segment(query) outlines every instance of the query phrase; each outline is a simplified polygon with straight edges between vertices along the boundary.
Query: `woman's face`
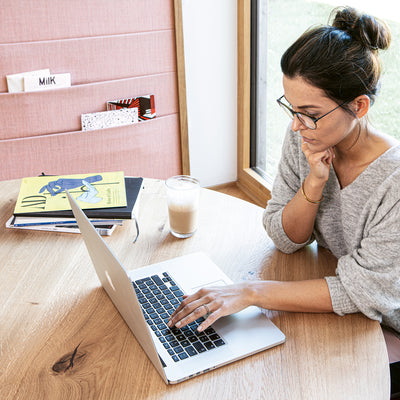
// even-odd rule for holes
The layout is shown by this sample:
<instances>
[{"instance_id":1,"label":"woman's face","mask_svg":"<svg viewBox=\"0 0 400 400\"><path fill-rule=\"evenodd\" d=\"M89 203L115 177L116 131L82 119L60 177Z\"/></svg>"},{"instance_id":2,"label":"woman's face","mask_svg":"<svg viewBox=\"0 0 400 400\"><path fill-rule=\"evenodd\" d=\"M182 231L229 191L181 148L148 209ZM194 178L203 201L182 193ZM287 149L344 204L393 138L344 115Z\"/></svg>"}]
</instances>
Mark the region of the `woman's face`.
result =
<instances>
[{"instance_id":1,"label":"woman's face","mask_svg":"<svg viewBox=\"0 0 400 400\"><path fill-rule=\"evenodd\" d=\"M357 122L356 118L348 113L343 108L339 108L327 115L317 122L317 128L314 130L307 128L295 115L292 125L292 130L299 132L305 142L308 143L310 150L314 152L326 150L327 148L335 146L343 142L352 142L358 133ZM283 80L284 91L286 100L291 104L293 111L300 112L315 118L320 117L333 109L339 105L326 96L323 90L316 87L310 84L300 77L290 78L284 75Z\"/></svg>"}]
</instances>

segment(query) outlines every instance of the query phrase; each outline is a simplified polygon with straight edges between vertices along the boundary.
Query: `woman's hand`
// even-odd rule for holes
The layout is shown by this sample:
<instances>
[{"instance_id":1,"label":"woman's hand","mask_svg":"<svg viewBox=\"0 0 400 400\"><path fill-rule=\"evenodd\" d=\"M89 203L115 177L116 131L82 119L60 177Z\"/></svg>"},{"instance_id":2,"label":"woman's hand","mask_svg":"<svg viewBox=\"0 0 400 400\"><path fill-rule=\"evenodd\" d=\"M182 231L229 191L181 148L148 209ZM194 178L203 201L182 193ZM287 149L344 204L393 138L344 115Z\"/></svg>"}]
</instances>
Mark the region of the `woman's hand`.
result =
<instances>
[{"instance_id":1,"label":"woman's hand","mask_svg":"<svg viewBox=\"0 0 400 400\"><path fill-rule=\"evenodd\" d=\"M329 178L330 168L334 158L334 150L331 146L325 150L319 151L313 151L313 145L306 142L302 139L301 146L310 168L310 172L303 182L300 183L301 187L296 194L284 207L282 215L282 225L285 232L288 237L292 242L300 244L308 241L313 231L319 204L323 198L323 190Z\"/></svg>"},{"instance_id":2,"label":"woman's hand","mask_svg":"<svg viewBox=\"0 0 400 400\"><path fill-rule=\"evenodd\" d=\"M252 291L246 282L243 283L220 287L213 287L203 288L192 295L183 297L185 298L171 316L168 323L169 328L174 326L181 328L202 316L209 314L203 323L198 327L198 331L202 331L208 327L221 317L229 315L238 312L251 305Z\"/></svg>"},{"instance_id":3,"label":"woman's hand","mask_svg":"<svg viewBox=\"0 0 400 400\"><path fill-rule=\"evenodd\" d=\"M310 167L310 171L309 178L316 182L322 182L324 183L328 180L329 176L330 167L332 163L335 156L333 148L331 147L323 151L318 152L314 152L310 149L309 144L302 139L302 143L301 147Z\"/></svg>"},{"instance_id":4,"label":"woman's hand","mask_svg":"<svg viewBox=\"0 0 400 400\"><path fill-rule=\"evenodd\" d=\"M227 286L202 288L191 296L185 296L183 301L171 316L167 326L181 328L210 312L207 318L198 326L198 331L203 331L222 316L226 316L240 311L249 306L253 305L264 309L300 312L329 312L333 311L328 285L325 279L318 279L314 280L281 282L277 281L248 281Z\"/></svg>"}]
</instances>

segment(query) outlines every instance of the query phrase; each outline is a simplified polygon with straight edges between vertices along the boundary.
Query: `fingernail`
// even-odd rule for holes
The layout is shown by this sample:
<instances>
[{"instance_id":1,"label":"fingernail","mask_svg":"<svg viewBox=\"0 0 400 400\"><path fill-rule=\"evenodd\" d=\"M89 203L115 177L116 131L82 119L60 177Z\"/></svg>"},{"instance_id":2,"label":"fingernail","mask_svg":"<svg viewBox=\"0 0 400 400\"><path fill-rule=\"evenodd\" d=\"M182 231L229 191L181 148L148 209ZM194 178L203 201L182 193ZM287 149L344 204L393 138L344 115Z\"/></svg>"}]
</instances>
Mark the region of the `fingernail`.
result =
<instances>
[{"instance_id":1,"label":"fingernail","mask_svg":"<svg viewBox=\"0 0 400 400\"><path fill-rule=\"evenodd\" d=\"M172 326L172 322L170 321L168 321L167 324L168 327L171 327Z\"/></svg>"},{"instance_id":2,"label":"fingernail","mask_svg":"<svg viewBox=\"0 0 400 400\"><path fill-rule=\"evenodd\" d=\"M181 322L180 321L176 323L175 325L178 329L181 325Z\"/></svg>"},{"instance_id":3,"label":"fingernail","mask_svg":"<svg viewBox=\"0 0 400 400\"><path fill-rule=\"evenodd\" d=\"M197 331L200 332L204 329L200 326L198 326Z\"/></svg>"}]
</instances>

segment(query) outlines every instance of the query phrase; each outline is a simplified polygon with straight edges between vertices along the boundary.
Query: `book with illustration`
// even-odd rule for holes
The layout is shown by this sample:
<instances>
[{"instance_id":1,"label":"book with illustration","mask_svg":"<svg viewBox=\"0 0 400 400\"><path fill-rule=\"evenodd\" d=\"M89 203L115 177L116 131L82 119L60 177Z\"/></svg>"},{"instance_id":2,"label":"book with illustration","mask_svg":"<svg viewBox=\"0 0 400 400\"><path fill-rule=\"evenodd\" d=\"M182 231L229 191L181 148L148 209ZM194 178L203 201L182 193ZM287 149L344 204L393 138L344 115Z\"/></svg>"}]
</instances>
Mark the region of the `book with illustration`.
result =
<instances>
[{"instance_id":1,"label":"book with illustration","mask_svg":"<svg viewBox=\"0 0 400 400\"><path fill-rule=\"evenodd\" d=\"M68 190L78 203L82 209L100 209L120 207L126 207L127 203L124 174L121 170L118 172L109 172L89 174L80 174L57 176L44 176L23 178L21 184L20 191L14 211L14 215L36 213L70 210L69 203L64 190Z\"/></svg>"},{"instance_id":2,"label":"book with illustration","mask_svg":"<svg viewBox=\"0 0 400 400\"><path fill-rule=\"evenodd\" d=\"M107 219L111 218L116 219L130 219L134 218L134 214L137 218L139 204L140 194L143 183L143 178L139 177L125 177L126 202L126 206L122 207L114 207L90 209L83 209L84 212L88 218L98 218ZM20 213L14 213L15 216L36 217L44 218L46 220L47 217L60 218L74 218L71 209L68 210L40 212Z\"/></svg>"},{"instance_id":3,"label":"book with illustration","mask_svg":"<svg viewBox=\"0 0 400 400\"><path fill-rule=\"evenodd\" d=\"M144 121L155 118L156 116L154 95L152 94L150 95L140 96L136 97L121 99L116 100L107 102L107 110L109 111L114 110L136 108L138 109L138 115L139 121Z\"/></svg>"}]
</instances>

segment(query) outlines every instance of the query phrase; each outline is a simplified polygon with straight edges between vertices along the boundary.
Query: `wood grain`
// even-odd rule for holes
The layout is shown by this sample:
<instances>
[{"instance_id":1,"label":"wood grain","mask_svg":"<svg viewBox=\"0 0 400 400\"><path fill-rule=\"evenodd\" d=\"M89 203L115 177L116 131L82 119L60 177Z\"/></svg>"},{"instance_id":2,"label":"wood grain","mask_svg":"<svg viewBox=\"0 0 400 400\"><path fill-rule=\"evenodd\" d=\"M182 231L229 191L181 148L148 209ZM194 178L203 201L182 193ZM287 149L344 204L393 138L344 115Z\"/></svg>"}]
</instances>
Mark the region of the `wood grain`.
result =
<instances>
[{"instance_id":1,"label":"wood grain","mask_svg":"<svg viewBox=\"0 0 400 400\"><path fill-rule=\"evenodd\" d=\"M237 39L238 43L238 98L237 121L238 128L237 137L237 154L238 158L237 173L238 186L251 197L260 206L265 207L270 197L270 190L266 187L271 187L272 182L268 182L259 174L252 169L250 163L250 126L251 104L250 98L251 90L251 0L238 0L238 35Z\"/></svg>"},{"instance_id":2,"label":"wood grain","mask_svg":"<svg viewBox=\"0 0 400 400\"><path fill-rule=\"evenodd\" d=\"M252 203L257 205L257 203L249 196L242 190L240 188L237 184L237 182L232 182L228 183L211 187L208 187L208 189L214 190L220 193L223 193Z\"/></svg>"},{"instance_id":3,"label":"wood grain","mask_svg":"<svg viewBox=\"0 0 400 400\"><path fill-rule=\"evenodd\" d=\"M190 162L189 145L188 122L187 108L186 85L186 80L184 46L183 28L182 9L182 0L174 0L175 30L176 57L177 69L178 93L179 106L180 126L181 147L182 161L182 170L184 175L190 175Z\"/></svg>"},{"instance_id":4,"label":"wood grain","mask_svg":"<svg viewBox=\"0 0 400 400\"><path fill-rule=\"evenodd\" d=\"M74 399L340 399L389 399L389 367L383 337L378 323L358 314L341 317L331 314L288 313L268 311L270 318L287 336L286 343L177 385L166 386L161 379L99 284L80 235L57 233L18 231L4 228L4 223L11 214L17 197L19 181L0 182L0 303L0 399L15 399L67 398ZM131 243L135 233L134 224L128 221L105 240L128 270L199 250L205 251L234 281L254 279L304 279L320 277L334 272L336 261L329 252L312 245L291 256L284 255L275 249L261 225L262 208L214 191L202 190L199 231L191 238L180 241L169 234L163 182L146 179L139 210L140 237L136 244Z\"/></svg>"}]
</instances>

